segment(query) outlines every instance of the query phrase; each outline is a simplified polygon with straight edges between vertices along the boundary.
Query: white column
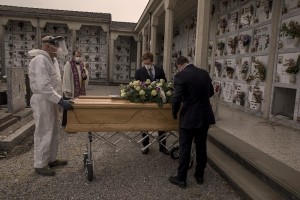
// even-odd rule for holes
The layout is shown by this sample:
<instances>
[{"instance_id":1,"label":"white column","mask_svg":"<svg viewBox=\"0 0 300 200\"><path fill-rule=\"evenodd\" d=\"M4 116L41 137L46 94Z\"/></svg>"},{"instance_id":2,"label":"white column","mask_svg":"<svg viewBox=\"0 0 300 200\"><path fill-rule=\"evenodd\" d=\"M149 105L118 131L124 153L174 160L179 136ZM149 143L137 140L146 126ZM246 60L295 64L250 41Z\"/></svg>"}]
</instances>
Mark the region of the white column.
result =
<instances>
[{"instance_id":1,"label":"white column","mask_svg":"<svg viewBox=\"0 0 300 200\"><path fill-rule=\"evenodd\" d=\"M109 82L113 82L113 66L114 50L114 42L118 37L119 35L115 33L111 33L110 38L109 53L109 65L107 71L108 69L108 74L109 74L108 76L110 80L109 81Z\"/></svg>"},{"instance_id":2,"label":"white column","mask_svg":"<svg viewBox=\"0 0 300 200\"><path fill-rule=\"evenodd\" d=\"M137 43L137 63L136 61L137 65L137 69L139 69L141 66L141 49L142 43L141 45L141 40L142 39L138 38Z\"/></svg>"},{"instance_id":3,"label":"white column","mask_svg":"<svg viewBox=\"0 0 300 200\"><path fill-rule=\"evenodd\" d=\"M144 28L142 32L142 53L143 53L147 51L147 32L145 28Z\"/></svg>"},{"instance_id":4,"label":"white column","mask_svg":"<svg viewBox=\"0 0 300 200\"><path fill-rule=\"evenodd\" d=\"M209 33L209 24L210 8L211 0L198 0L197 17L196 39L195 50L195 65L202 68L207 69L208 69L208 53Z\"/></svg>"},{"instance_id":5,"label":"white column","mask_svg":"<svg viewBox=\"0 0 300 200\"><path fill-rule=\"evenodd\" d=\"M269 50L268 65L267 70L265 87L263 105L262 103L263 117L267 119L268 119L270 114L271 114L272 102L272 90L274 85L273 84L273 76L275 68L275 63L274 65L276 54L277 34L271 34L270 41L270 48L269 46L270 52ZM281 0L275 0L274 2L273 0L272 15L272 20L271 22L272 26L272 30L271 28L272 33L278 33L279 29L277 25L278 24L278 20L281 14ZM295 115L294 116L294 120L296 120Z\"/></svg>"},{"instance_id":6,"label":"white column","mask_svg":"<svg viewBox=\"0 0 300 200\"><path fill-rule=\"evenodd\" d=\"M173 37L173 26L174 14L173 10L176 4L177 0L164 0L165 12L165 21L164 40L164 49L163 66L166 76L167 80L171 80L171 75L172 77L171 70L171 56Z\"/></svg>"},{"instance_id":7,"label":"white column","mask_svg":"<svg viewBox=\"0 0 300 200\"><path fill-rule=\"evenodd\" d=\"M158 21L158 17L152 16L151 21L151 36L150 47L150 51L154 56L154 63L157 63L156 48L157 50L157 29Z\"/></svg>"},{"instance_id":8,"label":"white column","mask_svg":"<svg viewBox=\"0 0 300 200\"><path fill-rule=\"evenodd\" d=\"M76 48L76 32L78 29L79 31L82 25L81 23L72 22L68 22L67 24L69 29L70 29L72 33L71 42L72 50L73 52Z\"/></svg>"},{"instance_id":9,"label":"white column","mask_svg":"<svg viewBox=\"0 0 300 200\"><path fill-rule=\"evenodd\" d=\"M110 39L109 56L109 65L107 71L108 69L109 79L110 79L109 82L112 82L113 80L113 70L112 72L113 67L113 63L114 49L114 39L112 38Z\"/></svg>"}]
</instances>

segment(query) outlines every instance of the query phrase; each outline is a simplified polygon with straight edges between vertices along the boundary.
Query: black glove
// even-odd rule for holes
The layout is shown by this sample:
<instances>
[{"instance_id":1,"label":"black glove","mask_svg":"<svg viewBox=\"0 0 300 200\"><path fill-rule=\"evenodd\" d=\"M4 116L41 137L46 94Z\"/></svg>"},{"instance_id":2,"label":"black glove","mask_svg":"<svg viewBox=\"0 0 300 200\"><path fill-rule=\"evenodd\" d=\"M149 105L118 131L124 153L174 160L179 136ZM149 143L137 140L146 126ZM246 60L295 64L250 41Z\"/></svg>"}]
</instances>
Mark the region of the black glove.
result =
<instances>
[{"instance_id":1,"label":"black glove","mask_svg":"<svg viewBox=\"0 0 300 200\"><path fill-rule=\"evenodd\" d=\"M177 114L173 114L173 119L177 120L175 119L177 119Z\"/></svg>"},{"instance_id":2,"label":"black glove","mask_svg":"<svg viewBox=\"0 0 300 200\"><path fill-rule=\"evenodd\" d=\"M62 97L58 103L59 105L63 107L64 110L68 110L72 109L72 105L68 102L70 101L65 100L64 101Z\"/></svg>"}]
</instances>

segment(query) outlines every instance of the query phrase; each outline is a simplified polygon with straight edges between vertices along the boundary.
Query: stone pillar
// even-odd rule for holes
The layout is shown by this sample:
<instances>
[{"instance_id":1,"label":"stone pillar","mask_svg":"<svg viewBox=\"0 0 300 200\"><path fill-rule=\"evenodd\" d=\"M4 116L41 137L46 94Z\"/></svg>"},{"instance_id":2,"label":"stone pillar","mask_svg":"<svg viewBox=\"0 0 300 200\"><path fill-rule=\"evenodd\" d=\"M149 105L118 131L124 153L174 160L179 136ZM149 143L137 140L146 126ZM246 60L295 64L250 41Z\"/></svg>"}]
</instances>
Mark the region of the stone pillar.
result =
<instances>
[{"instance_id":1,"label":"stone pillar","mask_svg":"<svg viewBox=\"0 0 300 200\"><path fill-rule=\"evenodd\" d=\"M0 62L1 68L1 74L0 78L2 78L2 76L6 74L5 59L5 30L4 26L0 24L0 48L1 64Z\"/></svg>"},{"instance_id":2,"label":"stone pillar","mask_svg":"<svg viewBox=\"0 0 300 200\"><path fill-rule=\"evenodd\" d=\"M76 48L76 31L80 30L80 29L82 25L81 23L69 22L68 21L67 25L69 29L69 31L70 29L72 33L71 40L71 44L72 50L73 52Z\"/></svg>"},{"instance_id":3,"label":"stone pillar","mask_svg":"<svg viewBox=\"0 0 300 200\"><path fill-rule=\"evenodd\" d=\"M104 32L106 32L107 36L106 35L107 39L107 52L106 56L107 54L106 61L107 59L106 66L106 83L109 84L109 80L113 78L110 76L109 75L110 58L109 60L110 53L110 49L114 47L110 47L110 35L109 26L107 25L103 25L101 26Z\"/></svg>"},{"instance_id":4,"label":"stone pillar","mask_svg":"<svg viewBox=\"0 0 300 200\"><path fill-rule=\"evenodd\" d=\"M270 114L271 114L272 96L273 80L273 76L275 68L274 66L276 58L276 50L277 38L277 34L271 34L270 41L270 45L269 50L270 48L268 59L268 65L267 70L265 87L264 94L264 98L262 107L263 113L263 117L268 119ZM280 16L281 12L281 0L275 0L273 1L272 14L272 23L271 21L272 27L272 33L278 33L279 29L278 24L278 20Z\"/></svg>"},{"instance_id":5,"label":"stone pillar","mask_svg":"<svg viewBox=\"0 0 300 200\"><path fill-rule=\"evenodd\" d=\"M21 110L25 109L26 105L25 96L26 91L26 87L24 83L25 77L25 71L23 67L10 67L8 68L7 69L7 95L8 101L7 99L8 107L8 112L13 113L15 113Z\"/></svg>"},{"instance_id":6,"label":"stone pillar","mask_svg":"<svg viewBox=\"0 0 300 200\"><path fill-rule=\"evenodd\" d=\"M142 53L143 53L147 51L147 32L145 28L144 28L142 32Z\"/></svg>"},{"instance_id":7,"label":"stone pillar","mask_svg":"<svg viewBox=\"0 0 300 200\"><path fill-rule=\"evenodd\" d=\"M141 40L139 36L138 35L137 46L137 63L136 61L137 65L137 69L139 69L141 66L141 47L142 43L141 45Z\"/></svg>"},{"instance_id":8,"label":"stone pillar","mask_svg":"<svg viewBox=\"0 0 300 200\"><path fill-rule=\"evenodd\" d=\"M211 0L198 0L197 19L196 34L195 55L195 65L199 67L203 68L207 70L208 68L208 53L209 33L209 24L210 8Z\"/></svg>"},{"instance_id":9,"label":"stone pillar","mask_svg":"<svg viewBox=\"0 0 300 200\"><path fill-rule=\"evenodd\" d=\"M111 33L110 37L109 52L109 63L110 63L108 68L109 72L108 70L109 75L108 78L109 76L109 81L112 82L113 82L113 66L114 50L114 42L118 37L119 35L115 33Z\"/></svg>"},{"instance_id":10,"label":"stone pillar","mask_svg":"<svg viewBox=\"0 0 300 200\"><path fill-rule=\"evenodd\" d=\"M150 51L154 56L154 63L157 63L157 57L156 53L157 47L157 29L158 21L158 17L152 16L151 21L151 36L150 47Z\"/></svg>"},{"instance_id":11,"label":"stone pillar","mask_svg":"<svg viewBox=\"0 0 300 200\"><path fill-rule=\"evenodd\" d=\"M73 52L76 48L76 34L77 36L76 31L77 30L73 29L70 31L72 32L71 35L71 44L72 50Z\"/></svg>"},{"instance_id":12,"label":"stone pillar","mask_svg":"<svg viewBox=\"0 0 300 200\"><path fill-rule=\"evenodd\" d=\"M42 28L40 24L39 19L38 20L38 26L36 27L37 39L37 48L41 48L41 38L42 40L41 36L42 38L41 33L41 28Z\"/></svg>"},{"instance_id":13,"label":"stone pillar","mask_svg":"<svg viewBox=\"0 0 300 200\"><path fill-rule=\"evenodd\" d=\"M177 0L164 0L165 16L165 21L164 40L164 49L163 66L166 76L167 80L171 80L171 75L172 77L171 70L171 55L173 39L173 24L174 12L173 10L175 7Z\"/></svg>"}]
</instances>

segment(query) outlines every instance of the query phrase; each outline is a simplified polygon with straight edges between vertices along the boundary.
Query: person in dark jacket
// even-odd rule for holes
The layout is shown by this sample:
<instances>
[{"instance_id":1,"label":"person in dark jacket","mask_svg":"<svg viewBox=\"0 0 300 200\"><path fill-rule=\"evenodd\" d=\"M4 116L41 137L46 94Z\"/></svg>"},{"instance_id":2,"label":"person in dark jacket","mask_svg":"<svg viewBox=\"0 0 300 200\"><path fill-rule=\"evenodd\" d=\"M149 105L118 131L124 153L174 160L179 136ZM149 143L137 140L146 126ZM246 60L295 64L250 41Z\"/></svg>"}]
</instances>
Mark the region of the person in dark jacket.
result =
<instances>
[{"instance_id":1,"label":"person in dark jacket","mask_svg":"<svg viewBox=\"0 0 300 200\"><path fill-rule=\"evenodd\" d=\"M135 76L134 79L137 80L144 82L148 79L152 82L156 80L165 79L163 80L167 81L163 68L153 65L153 54L150 52L145 52L142 56L143 67L142 67L135 72ZM159 147L159 151L167 155L169 154L168 150L166 149L164 145L166 145L166 140L164 140L160 142ZM165 131L158 131L158 134L159 138L164 138L165 134ZM148 145L149 143L149 137L147 137L142 143L144 147ZM142 153L144 154L148 154L150 148L146 148ZM144 132L141 136L145 137L148 135Z\"/></svg>"},{"instance_id":2,"label":"person in dark jacket","mask_svg":"<svg viewBox=\"0 0 300 200\"><path fill-rule=\"evenodd\" d=\"M187 57L181 56L176 60L176 65L178 68L178 72L174 78L174 93L172 105L172 114L174 119L177 119L179 110L180 110L179 117L179 164L177 176L170 176L169 180L171 183L183 188L186 188L187 171L188 171L191 154L191 150L193 139L196 146L196 166L194 176L198 184L203 184L204 171L206 167L207 159L206 143L208 130L211 124L215 124L215 120L209 98L214 95L214 91L211 79L208 72L189 63Z\"/></svg>"}]
</instances>

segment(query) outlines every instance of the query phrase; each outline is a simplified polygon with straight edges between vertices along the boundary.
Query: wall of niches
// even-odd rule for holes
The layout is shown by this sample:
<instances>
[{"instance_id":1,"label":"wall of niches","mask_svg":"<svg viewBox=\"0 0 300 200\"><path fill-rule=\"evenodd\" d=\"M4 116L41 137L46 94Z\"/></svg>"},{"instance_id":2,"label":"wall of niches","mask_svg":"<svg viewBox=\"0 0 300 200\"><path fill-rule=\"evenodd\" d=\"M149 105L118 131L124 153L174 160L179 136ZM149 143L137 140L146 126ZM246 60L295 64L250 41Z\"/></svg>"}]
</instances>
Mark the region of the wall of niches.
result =
<instances>
[{"instance_id":1,"label":"wall of niches","mask_svg":"<svg viewBox=\"0 0 300 200\"><path fill-rule=\"evenodd\" d=\"M278 42L276 54L276 62L275 67L276 67L274 88L273 105L272 114L275 115L280 114L296 120L300 122L300 109L299 105L300 93L300 74L298 73L300 66L300 49L299 45L300 29L300 1L290 0L283 0L281 7L281 15L279 20L280 26L280 30L278 36ZM280 106L282 101L289 102L286 106ZM282 88L286 89L283 92Z\"/></svg>"},{"instance_id":2,"label":"wall of niches","mask_svg":"<svg viewBox=\"0 0 300 200\"><path fill-rule=\"evenodd\" d=\"M107 70L108 56L108 52L107 33L103 31L102 27L92 26L82 26L81 29L76 32L76 48L80 50L83 58L85 62L89 64L89 70L90 80L107 80Z\"/></svg>"},{"instance_id":3,"label":"wall of niches","mask_svg":"<svg viewBox=\"0 0 300 200\"><path fill-rule=\"evenodd\" d=\"M131 42L132 38L127 36L120 36L115 40L114 45L114 53L112 69L113 73L112 77L114 82L125 81L131 80L130 79L131 68L135 69L135 65L131 63Z\"/></svg>"},{"instance_id":4,"label":"wall of niches","mask_svg":"<svg viewBox=\"0 0 300 200\"><path fill-rule=\"evenodd\" d=\"M256 112L263 111L261 106L265 91L265 84L266 73L269 67L268 60L269 46L271 31L272 1L262 0L242 1L244 0L222 0L219 5L215 4L211 7L218 7L214 13L212 13L215 22L215 28L210 30L209 53L209 64L211 67L211 72L214 82L215 87L220 90L220 94L219 98L230 105Z\"/></svg>"},{"instance_id":5,"label":"wall of niches","mask_svg":"<svg viewBox=\"0 0 300 200\"><path fill-rule=\"evenodd\" d=\"M31 59L32 58L28 55L28 51L32 49L37 48L37 40L36 36L37 30L32 26L30 22L22 21L9 21L5 27L5 67L24 67L25 69L26 74L27 72L27 66L28 66Z\"/></svg>"},{"instance_id":6,"label":"wall of niches","mask_svg":"<svg viewBox=\"0 0 300 200\"><path fill-rule=\"evenodd\" d=\"M299 67L300 63L300 51L299 47L300 27L300 0L291 0L279 1L281 10L280 19L276 24L272 24L271 21L274 1L270 0L223 0L221 1L213 1L212 6L213 10L212 14L214 25L210 30L209 53L209 64L214 82L214 86L220 91L219 96L220 100L225 102L235 107L254 112L263 112L261 104L264 97L266 82L266 74L269 69L275 67L274 71L272 100L273 102L271 114L280 114L293 119L299 120L300 113L299 102L299 84L300 80L299 73L293 74L286 72L287 68ZM276 62L274 67L268 64L269 57L270 49L270 38L273 34L271 29L273 25L279 27L279 32L274 34L277 38ZM289 106L281 106L278 104L289 104ZM294 29L290 31L291 25ZM290 90L281 90L285 88Z\"/></svg>"},{"instance_id":7,"label":"wall of niches","mask_svg":"<svg viewBox=\"0 0 300 200\"><path fill-rule=\"evenodd\" d=\"M174 24L173 35L172 56L172 73L174 74L176 69L175 68L175 62L178 57L182 55L188 57L190 61L190 63L194 63L195 51L196 28L197 21L197 14L196 12L191 15L188 16L183 20L176 24Z\"/></svg>"}]
</instances>

